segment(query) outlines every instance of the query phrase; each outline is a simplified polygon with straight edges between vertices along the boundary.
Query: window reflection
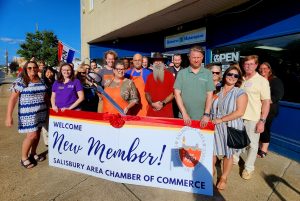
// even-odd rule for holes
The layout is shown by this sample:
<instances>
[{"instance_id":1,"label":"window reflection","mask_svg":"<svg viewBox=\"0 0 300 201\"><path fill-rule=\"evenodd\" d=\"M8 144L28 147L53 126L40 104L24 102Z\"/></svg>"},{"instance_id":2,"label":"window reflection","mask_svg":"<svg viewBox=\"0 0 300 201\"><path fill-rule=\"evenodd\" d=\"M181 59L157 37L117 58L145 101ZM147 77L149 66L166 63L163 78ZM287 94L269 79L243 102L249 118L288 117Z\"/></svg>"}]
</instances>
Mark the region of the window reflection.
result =
<instances>
[{"instance_id":1,"label":"window reflection","mask_svg":"<svg viewBox=\"0 0 300 201\"><path fill-rule=\"evenodd\" d=\"M219 54L223 53L230 52L240 51L240 65L243 57L248 55L255 54L259 56L260 63L264 62L268 62L271 64L274 74L281 79L284 85L285 90L285 94L282 100L291 102L300 103L300 91L299 93L300 85L300 33L291 35L255 41L244 43L223 47L217 48L212 50L212 54Z\"/></svg>"}]
</instances>

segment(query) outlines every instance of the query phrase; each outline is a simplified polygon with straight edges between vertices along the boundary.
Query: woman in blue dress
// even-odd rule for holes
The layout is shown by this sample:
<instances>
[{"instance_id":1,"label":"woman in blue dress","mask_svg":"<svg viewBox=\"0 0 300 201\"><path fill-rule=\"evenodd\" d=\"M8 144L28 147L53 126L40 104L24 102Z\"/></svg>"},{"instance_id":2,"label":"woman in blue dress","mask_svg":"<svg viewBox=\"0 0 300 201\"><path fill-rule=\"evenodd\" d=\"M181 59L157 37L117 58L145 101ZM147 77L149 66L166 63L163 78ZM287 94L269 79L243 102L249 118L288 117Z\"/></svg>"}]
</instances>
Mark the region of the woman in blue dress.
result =
<instances>
[{"instance_id":1,"label":"woman in blue dress","mask_svg":"<svg viewBox=\"0 0 300 201\"><path fill-rule=\"evenodd\" d=\"M242 117L246 109L248 101L247 95L244 90L239 88L242 83L242 74L239 68L232 66L225 71L222 80L222 86L219 93L217 93L212 106L212 120L215 125L214 144L214 163L215 165L218 156L224 157L223 160L223 169L222 174L217 184L217 189L222 190L226 188L227 178L231 170L233 163L233 153L238 150L227 147L227 125L240 130L244 129Z\"/></svg>"},{"instance_id":2,"label":"woman in blue dress","mask_svg":"<svg viewBox=\"0 0 300 201\"><path fill-rule=\"evenodd\" d=\"M33 168L37 161L41 161L45 159L45 158L37 155L36 150L39 142L41 129L45 124L45 121L47 113L47 107L45 99L46 93L46 87L42 80L39 78L38 73L39 69L37 63L33 61L29 61L24 65L22 73L14 82L10 89L12 92L8 103L6 121L6 126L11 127L13 124L13 116L12 118L13 111L17 102L19 102L18 107L18 129L19 133L26 133L26 136L22 144L22 154L20 163L23 167L28 168Z\"/></svg>"}]
</instances>

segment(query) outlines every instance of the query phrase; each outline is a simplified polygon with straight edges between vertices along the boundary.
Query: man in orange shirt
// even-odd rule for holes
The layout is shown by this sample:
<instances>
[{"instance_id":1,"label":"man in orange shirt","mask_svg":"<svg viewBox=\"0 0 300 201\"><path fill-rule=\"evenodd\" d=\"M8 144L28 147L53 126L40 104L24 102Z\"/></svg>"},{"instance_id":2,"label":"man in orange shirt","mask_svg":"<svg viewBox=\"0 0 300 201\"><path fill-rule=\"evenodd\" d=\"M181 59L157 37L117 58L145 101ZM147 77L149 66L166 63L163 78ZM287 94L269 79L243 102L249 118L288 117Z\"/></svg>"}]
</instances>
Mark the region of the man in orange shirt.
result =
<instances>
[{"instance_id":1,"label":"man in orange shirt","mask_svg":"<svg viewBox=\"0 0 300 201\"><path fill-rule=\"evenodd\" d=\"M105 52L104 57L106 64L103 69L100 70L98 74L99 74L102 80L101 83L102 86L105 86L106 83L113 79L114 75L113 68L115 64L115 60L116 60L118 55L117 54L116 52L112 50L107 50L109 51ZM101 97L99 97L98 110L98 111L100 114L103 110L103 102Z\"/></svg>"}]
</instances>

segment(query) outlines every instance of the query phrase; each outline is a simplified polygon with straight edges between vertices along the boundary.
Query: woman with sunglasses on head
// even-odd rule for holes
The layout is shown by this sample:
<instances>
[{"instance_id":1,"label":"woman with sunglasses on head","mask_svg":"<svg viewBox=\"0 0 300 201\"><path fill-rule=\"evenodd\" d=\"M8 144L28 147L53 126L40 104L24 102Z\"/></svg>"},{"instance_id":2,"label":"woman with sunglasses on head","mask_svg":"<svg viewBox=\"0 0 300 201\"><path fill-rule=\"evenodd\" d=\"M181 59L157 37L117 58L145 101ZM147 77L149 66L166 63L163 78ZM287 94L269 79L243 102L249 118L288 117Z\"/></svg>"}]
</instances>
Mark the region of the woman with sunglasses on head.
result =
<instances>
[{"instance_id":1,"label":"woman with sunglasses on head","mask_svg":"<svg viewBox=\"0 0 300 201\"><path fill-rule=\"evenodd\" d=\"M78 67L75 74L76 74L76 78L80 81L83 88L84 95L84 99L83 102L80 103L82 111L98 112L97 111L99 99L95 88L93 87L91 87L91 83L87 80L87 75L89 71L90 66L88 64L84 64L79 66Z\"/></svg>"},{"instance_id":2,"label":"woman with sunglasses on head","mask_svg":"<svg viewBox=\"0 0 300 201\"><path fill-rule=\"evenodd\" d=\"M26 136L22 144L22 154L20 163L24 167L28 169L34 167L37 161L42 161L46 158L38 155L37 156L36 150L39 142L41 129L45 124L45 120L47 115L46 95L46 87L43 81L39 78L38 74L39 70L37 63L33 61L29 61L24 65L23 70L20 76L14 82L10 89L12 93L9 100L7 108L6 122L6 126L11 127L13 124L13 119L12 115L15 105L19 100L18 107L18 129L19 133L26 133Z\"/></svg>"},{"instance_id":3,"label":"woman with sunglasses on head","mask_svg":"<svg viewBox=\"0 0 300 201\"><path fill-rule=\"evenodd\" d=\"M271 93L271 100L270 109L267 117L266 120L264 132L260 134L260 147L258 151L257 157L262 158L264 158L267 154L270 141L270 131L273 119L277 116L279 109L279 102L282 98L284 94L284 89L282 81L277 77L273 74L271 66L268 62L265 62L260 65L259 69L259 73L269 81Z\"/></svg>"},{"instance_id":4,"label":"woman with sunglasses on head","mask_svg":"<svg viewBox=\"0 0 300 201\"><path fill-rule=\"evenodd\" d=\"M125 114L136 104L137 104L139 100L137 91L136 87L133 82L133 81L124 77L125 73L125 67L123 62L121 61L117 61L114 66L113 69L114 76L112 79L105 83L105 91L123 110ZM113 105L104 97L103 98L103 112L106 112L115 114L119 113L117 109L115 109Z\"/></svg>"},{"instance_id":5,"label":"woman with sunglasses on head","mask_svg":"<svg viewBox=\"0 0 300 201\"><path fill-rule=\"evenodd\" d=\"M221 190L225 189L228 177L232 167L233 163L233 153L238 151L227 146L227 125L236 129L243 130L244 128L242 117L246 109L248 101L247 95L244 90L239 88L242 83L242 74L239 68L232 66L227 69L224 74L222 80L222 86L219 93L215 94L217 95L213 102L212 111L211 109L213 123L215 124L214 145L214 157L213 161L215 166L217 157L223 157L223 171L221 176L217 184L217 188Z\"/></svg>"},{"instance_id":6,"label":"woman with sunglasses on head","mask_svg":"<svg viewBox=\"0 0 300 201\"><path fill-rule=\"evenodd\" d=\"M74 70L70 64L66 63L62 63L59 69L58 77L56 81L54 83L52 87L52 92L51 101L52 109L57 112L59 108L61 111L68 110L80 110L80 104L84 99L84 95L82 86L79 80L75 78L74 71Z\"/></svg>"}]
</instances>

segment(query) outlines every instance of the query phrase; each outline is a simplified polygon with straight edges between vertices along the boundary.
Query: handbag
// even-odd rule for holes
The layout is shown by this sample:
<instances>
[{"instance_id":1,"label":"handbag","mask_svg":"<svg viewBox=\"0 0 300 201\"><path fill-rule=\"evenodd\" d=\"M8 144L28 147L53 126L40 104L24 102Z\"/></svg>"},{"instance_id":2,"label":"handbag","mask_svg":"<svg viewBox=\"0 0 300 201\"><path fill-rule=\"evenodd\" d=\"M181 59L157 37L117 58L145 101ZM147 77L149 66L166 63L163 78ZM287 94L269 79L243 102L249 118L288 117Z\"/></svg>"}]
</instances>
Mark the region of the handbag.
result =
<instances>
[{"instance_id":1,"label":"handbag","mask_svg":"<svg viewBox=\"0 0 300 201\"><path fill-rule=\"evenodd\" d=\"M231 127L229 127L227 122L226 121L227 133L227 146L230 148L238 149L242 149L246 147L250 144L250 140L246 131L245 127L243 127L243 130L241 130ZM225 114L223 110L221 104L221 100L220 102L219 100L217 109L218 111L221 107L221 111L223 115ZM236 97L234 95L234 102L236 101ZM222 95L219 98L223 98ZM222 92L220 93L222 94Z\"/></svg>"},{"instance_id":2,"label":"handbag","mask_svg":"<svg viewBox=\"0 0 300 201\"><path fill-rule=\"evenodd\" d=\"M248 136L245 128L242 130L237 129L232 127L227 126L227 146L231 148L238 149L242 149L246 147L250 144L250 140Z\"/></svg>"}]
</instances>

